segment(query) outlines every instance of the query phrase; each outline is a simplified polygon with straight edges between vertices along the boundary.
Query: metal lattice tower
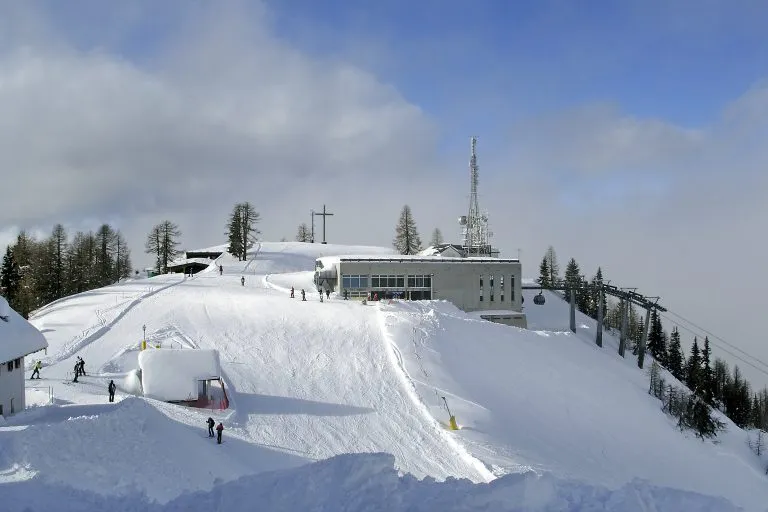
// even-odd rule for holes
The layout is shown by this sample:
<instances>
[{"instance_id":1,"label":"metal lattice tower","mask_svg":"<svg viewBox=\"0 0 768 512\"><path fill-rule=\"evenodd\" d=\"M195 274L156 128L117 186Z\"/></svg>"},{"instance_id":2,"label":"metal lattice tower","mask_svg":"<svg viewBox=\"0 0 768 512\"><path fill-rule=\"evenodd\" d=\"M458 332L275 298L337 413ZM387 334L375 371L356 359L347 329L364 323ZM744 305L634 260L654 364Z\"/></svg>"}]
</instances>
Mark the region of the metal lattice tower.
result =
<instances>
[{"instance_id":1,"label":"metal lattice tower","mask_svg":"<svg viewBox=\"0 0 768 512\"><path fill-rule=\"evenodd\" d=\"M463 243L467 256L474 255L490 255L491 249L489 241L490 233L488 229L488 216L480 213L477 191L478 187L479 168L477 164L477 156L476 151L477 137L471 136L471 155L469 164L470 174L470 201L468 214L466 218L460 218L460 223L463 227L463 234L464 238Z\"/></svg>"}]
</instances>

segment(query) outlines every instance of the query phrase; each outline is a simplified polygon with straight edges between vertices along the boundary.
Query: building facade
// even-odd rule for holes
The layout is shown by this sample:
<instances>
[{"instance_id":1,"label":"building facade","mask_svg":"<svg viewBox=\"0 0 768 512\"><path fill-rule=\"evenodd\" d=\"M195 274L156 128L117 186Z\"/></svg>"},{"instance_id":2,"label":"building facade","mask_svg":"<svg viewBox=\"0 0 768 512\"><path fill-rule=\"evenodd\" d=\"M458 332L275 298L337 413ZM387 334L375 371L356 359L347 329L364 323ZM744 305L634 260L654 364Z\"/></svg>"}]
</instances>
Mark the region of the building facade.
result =
<instances>
[{"instance_id":1,"label":"building facade","mask_svg":"<svg viewBox=\"0 0 768 512\"><path fill-rule=\"evenodd\" d=\"M383 299L394 298L410 300L447 300L464 311L489 311L486 319L525 327L525 318L521 311L522 304L521 267L519 260L484 257L461 258L433 256L345 256L320 258L316 261L315 284L319 289L329 290L351 298L365 297Z\"/></svg>"},{"instance_id":2,"label":"building facade","mask_svg":"<svg viewBox=\"0 0 768 512\"><path fill-rule=\"evenodd\" d=\"M25 409L25 356L47 348L48 344L42 333L19 314L10 308L6 300L0 296L0 416L8 416Z\"/></svg>"}]
</instances>

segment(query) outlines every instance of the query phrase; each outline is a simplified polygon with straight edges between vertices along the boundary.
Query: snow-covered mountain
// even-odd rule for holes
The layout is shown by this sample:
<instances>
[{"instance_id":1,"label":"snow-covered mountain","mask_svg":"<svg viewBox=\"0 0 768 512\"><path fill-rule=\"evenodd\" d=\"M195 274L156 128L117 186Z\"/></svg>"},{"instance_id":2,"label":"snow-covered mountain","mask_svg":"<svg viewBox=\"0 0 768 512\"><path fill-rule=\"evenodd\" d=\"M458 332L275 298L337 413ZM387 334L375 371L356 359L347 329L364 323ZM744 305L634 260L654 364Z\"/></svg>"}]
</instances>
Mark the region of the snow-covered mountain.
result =
<instances>
[{"instance_id":1,"label":"snow-covered mountain","mask_svg":"<svg viewBox=\"0 0 768 512\"><path fill-rule=\"evenodd\" d=\"M40 381L28 381L28 402L41 404L11 418L0 430L0 494L5 511L139 510L658 510L767 510L768 484L760 462L746 447L746 434L731 423L715 444L682 434L648 393L648 375L616 353L617 341L606 333L603 349L593 345L595 322L579 314L577 334L568 331L568 305L550 293L544 306L533 306L532 293L525 300L530 331L492 324L440 301L362 303L333 297L322 304L313 290L304 302L289 297L288 288L311 290L315 257L342 254L387 254L391 249L295 243L261 243L244 263L222 255L223 276L213 267L194 276L168 275L132 281L64 298L37 311L32 320L50 342ZM231 404L227 410L200 410L132 396L134 373L145 326L148 343L170 349L218 349ZM209 416L225 425L223 445L208 440L204 421ZM71 371L78 355L86 361L86 375L73 384ZM108 403L106 386L111 378L118 383L118 402ZM447 430L448 406L462 429ZM46 405L51 390L55 404Z\"/></svg>"}]
</instances>

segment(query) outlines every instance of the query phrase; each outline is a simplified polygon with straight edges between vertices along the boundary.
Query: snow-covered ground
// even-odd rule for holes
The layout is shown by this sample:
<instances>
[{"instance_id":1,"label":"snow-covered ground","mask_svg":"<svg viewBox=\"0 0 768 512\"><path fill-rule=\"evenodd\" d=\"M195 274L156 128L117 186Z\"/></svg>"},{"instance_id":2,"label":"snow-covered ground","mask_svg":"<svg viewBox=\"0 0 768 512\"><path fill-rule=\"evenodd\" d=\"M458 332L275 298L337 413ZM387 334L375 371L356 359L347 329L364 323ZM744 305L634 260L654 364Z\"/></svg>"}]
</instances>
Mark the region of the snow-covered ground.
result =
<instances>
[{"instance_id":1,"label":"snow-covered ground","mask_svg":"<svg viewBox=\"0 0 768 512\"><path fill-rule=\"evenodd\" d=\"M315 257L348 254L391 254L388 248L289 243L258 243L245 262L224 254L211 268L192 277L174 275L135 280L63 299L37 311L32 321L50 342L40 382L29 383L28 400L35 405L0 427L0 492L4 510L480 510L737 510L767 510L768 488L760 463L746 446L746 434L731 424L718 445L681 434L647 392L647 375L616 354L616 339L606 334L602 350L594 345L594 321L579 315L577 334L568 333L568 305L550 293L545 306L533 306L533 293L525 295L530 331L478 321L445 302L363 304L334 297L321 304L311 282ZM230 400L228 410L200 410L129 395L145 325L148 344L174 350L218 349ZM209 415L226 426L222 446L208 438L204 421ZM75 357L85 359L87 375L71 382ZM106 387L111 378L118 384L118 402L108 403ZM446 401L462 429L449 431ZM54 403L48 406L47 386L53 390ZM300 288L307 290L307 302L300 301Z\"/></svg>"}]
</instances>

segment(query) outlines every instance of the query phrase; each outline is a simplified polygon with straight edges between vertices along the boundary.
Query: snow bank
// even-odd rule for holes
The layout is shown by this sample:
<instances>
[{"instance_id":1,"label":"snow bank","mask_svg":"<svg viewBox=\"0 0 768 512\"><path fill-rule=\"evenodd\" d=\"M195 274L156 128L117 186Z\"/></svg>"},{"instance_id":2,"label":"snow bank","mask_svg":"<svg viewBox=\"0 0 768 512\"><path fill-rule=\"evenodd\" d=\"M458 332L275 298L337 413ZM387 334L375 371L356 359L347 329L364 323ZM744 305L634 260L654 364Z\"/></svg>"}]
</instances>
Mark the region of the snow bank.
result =
<instances>
[{"instance_id":1,"label":"snow bank","mask_svg":"<svg viewBox=\"0 0 768 512\"><path fill-rule=\"evenodd\" d=\"M89 492L72 490L58 485L40 485L36 480L8 485L4 492L4 510L8 512L36 511L81 512L100 510L119 512L141 510L149 512L207 512L218 510L233 512L260 510L281 511L310 510L317 512L376 511L388 512L479 511L562 512L579 511L644 512L652 510L656 512L729 512L739 510L725 500L651 485L641 481L634 481L614 491L603 488L555 478L550 475L539 477L533 474L509 475L488 484L474 484L467 480L452 479L441 483L430 479L418 480L410 475L398 476L392 454L370 454L341 455L300 468L253 476L215 485L211 492L200 492L183 495L165 504L151 503L141 494L106 497Z\"/></svg>"},{"instance_id":2,"label":"snow bank","mask_svg":"<svg viewBox=\"0 0 768 512\"><path fill-rule=\"evenodd\" d=\"M457 434L473 455L494 468L496 473L517 472L524 468L549 471L561 478L576 479L616 489L637 477L659 485L722 496L751 510L763 510L768 500L768 488L757 459L730 446L718 445L683 435L660 409L659 402L647 394L647 375L620 358L612 349L589 345L572 333L535 332L473 319L447 302L380 304L380 309L390 339L417 392L436 418L447 424L448 415L441 399L443 395L462 428Z\"/></svg>"},{"instance_id":3,"label":"snow bank","mask_svg":"<svg viewBox=\"0 0 768 512\"><path fill-rule=\"evenodd\" d=\"M205 415L200 416L198 429L171 420L141 398L128 398L118 403L84 406L53 406L37 408L26 420L33 419L35 423L24 428L16 427L0 428L0 494L3 498L2 510L6 512L16 502L22 510L84 510L73 500L60 501L64 496L77 495L76 490L103 495L127 497L144 494L151 500L166 502L184 493L212 489L217 478L221 483L269 469L295 467L309 461L295 455L282 453L230 437L225 430L225 444L219 445L207 437L207 428L204 423ZM17 500L6 500L15 482L28 479L33 475L35 479L20 487L29 490ZM27 508L32 494L39 494L39 505ZM112 510L111 506L91 510ZM133 497L125 503L136 503ZM64 493L57 499L56 492Z\"/></svg>"},{"instance_id":4,"label":"snow bank","mask_svg":"<svg viewBox=\"0 0 768 512\"><path fill-rule=\"evenodd\" d=\"M204 350L200 349L159 349L149 348L140 352L138 360L142 375L142 388L146 397L167 401L194 400L198 398L198 381L204 380L217 379L221 377L221 370L218 351L211 349Z\"/></svg>"}]
</instances>

